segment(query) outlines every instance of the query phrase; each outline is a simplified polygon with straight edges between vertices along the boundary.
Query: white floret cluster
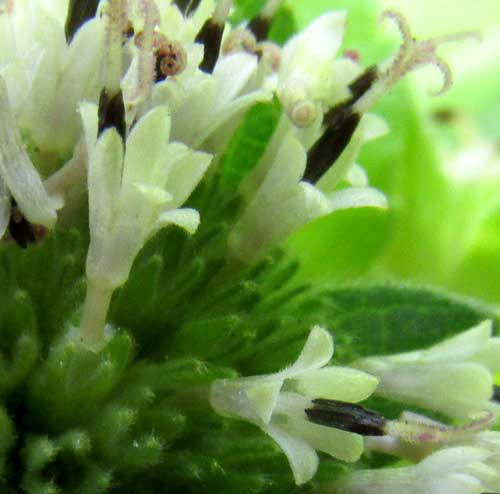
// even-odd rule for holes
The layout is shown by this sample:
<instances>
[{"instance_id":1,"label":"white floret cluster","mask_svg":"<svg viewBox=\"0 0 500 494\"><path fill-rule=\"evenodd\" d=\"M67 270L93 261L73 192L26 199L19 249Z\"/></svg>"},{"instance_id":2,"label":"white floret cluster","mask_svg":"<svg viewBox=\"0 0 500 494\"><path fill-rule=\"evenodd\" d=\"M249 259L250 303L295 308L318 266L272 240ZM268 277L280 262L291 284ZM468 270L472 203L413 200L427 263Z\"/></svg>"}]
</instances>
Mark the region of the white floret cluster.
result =
<instances>
[{"instance_id":1,"label":"white floret cluster","mask_svg":"<svg viewBox=\"0 0 500 494\"><path fill-rule=\"evenodd\" d=\"M334 11L323 15L281 47L267 40L261 29L272 17L282 2L269 0L260 15L258 32L253 23L230 26L231 0L202 0L186 10L181 1L129 0L5 0L0 3L0 235L24 247L60 224L71 225L72 213L88 198L89 246L86 265L87 291L81 323L73 338L96 353L104 346L107 313L113 292L127 281L134 261L143 246L159 230L173 224L194 235L203 216L189 205L189 198L199 183L217 174L221 156L246 112L258 102L279 101L282 116L262 158L238 187L245 207L228 234L228 256L240 263L253 263L303 225L341 209L360 207L387 208L385 195L369 186L367 176L356 161L362 144L389 131L383 119L367 112L409 70L434 63L444 74L444 90L452 83L449 68L435 51L440 43L463 38L459 35L416 42L403 18L393 11L384 14L398 25L404 40L400 51L391 61L364 71L356 61L340 54L347 13ZM274 439L287 455L297 485L312 479L319 465L318 450L344 461L356 462L366 446L414 458L426 447L423 461L411 467L357 472L331 487L334 493L463 493L500 492L498 436L484 431L493 421L474 422L474 413L496 414L494 373L500 371L499 339L492 337L491 323L485 322L464 334L424 351L362 359L347 367L328 365L334 351L333 338L325 328L314 327L296 363L278 373L213 382L209 398L216 413L253 423ZM367 429L355 420L372 420L356 404L374 393L476 423L469 433L414 419L401 425L378 420ZM378 426L385 441L364 442L362 430L374 431ZM311 411L332 413L332 423L311 420ZM350 428L342 425L338 410L353 410Z\"/></svg>"}]
</instances>

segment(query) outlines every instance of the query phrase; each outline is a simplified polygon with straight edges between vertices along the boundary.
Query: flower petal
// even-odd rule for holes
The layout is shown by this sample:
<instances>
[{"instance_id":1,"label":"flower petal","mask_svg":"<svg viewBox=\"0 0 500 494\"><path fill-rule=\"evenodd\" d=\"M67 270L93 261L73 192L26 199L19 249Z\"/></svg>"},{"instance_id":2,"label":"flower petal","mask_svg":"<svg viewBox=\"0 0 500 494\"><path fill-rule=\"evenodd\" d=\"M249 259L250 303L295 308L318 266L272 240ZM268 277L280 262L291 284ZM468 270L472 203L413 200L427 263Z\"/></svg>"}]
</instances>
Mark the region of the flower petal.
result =
<instances>
[{"instance_id":1,"label":"flower petal","mask_svg":"<svg viewBox=\"0 0 500 494\"><path fill-rule=\"evenodd\" d=\"M115 129L108 129L99 138L94 149L90 151L88 173L89 209L89 220L92 239L91 245L103 241L109 235L112 228L112 219L115 213L115 207L120 195L122 166L123 160L123 142Z\"/></svg>"},{"instance_id":2,"label":"flower petal","mask_svg":"<svg viewBox=\"0 0 500 494\"><path fill-rule=\"evenodd\" d=\"M314 73L317 71L318 66L331 64L334 61L343 39L346 16L345 12L341 11L332 11L321 16L312 22L306 29L289 40L285 46L283 53L282 64L283 68L280 75L282 79L289 76L291 71L297 68L307 73L308 69Z\"/></svg>"},{"instance_id":3,"label":"flower petal","mask_svg":"<svg viewBox=\"0 0 500 494\"><path fill-rule=\"evenodd\" d=\"M491 454L485 449L473 447L454 447L438 451L421 461L417 466L417 470L423 473L427 476L435 475L439 477L443 472L458 471L462 470L466 466L486 460Z\"/></svg>"},{"instance_id":4,"label":"flower petal","mask_svg":"<svg viewBox=\"0 0 500 494\"><path fill-rule=\"evenodd\" d=\"M230 380L217 380L212 384L210 392L210 402L213 408L221 415L246 419L262 427L270 422L272 414L277 402L279 393L282 386L283 380L274 378L274 374L269 376L253 377Z\"/></svg>"},{"instance_id":5,"label":"flower petal","mask_svg":"<svg viewBox=\"0 0 500 494\"><path fill-rule=\"evenodd\" d=\"M142 117L133 128L127 140L127 147L125 158L123 173L123 183L142 182L161 187L165 184L162 181L166 180L165 171L165 164L167 160L168 150L168 142L170 131L170 118L167 106L161 106L152 110Z\"/></svg>"},{"instance_id":6,"label":"flower petal","mask_svg":"<svg viewBox=\"0 0 500 494\"><path fill-rule=\"evenodd\" d=\"M189 197L204 175L208 168L212 159L212 155L201 152L195 152L186 147L186 152L175 161L169 174L167 184L170 191L173 197L173 207L177 207L183 204Z\"/></svg>"},{"instance_id":7,"label":"flower petal","mask_svg":"<svg viewBox=\"0 0 500 494\"><path fill-rule=\"evenodd\" d=\"M186 230L188 233L193 234L198 228L200 221L200 216L197 210L186 208L181 209L169 210L160 214L155 229L159 229L171 224L176 225Z\"/></svg>"},{"instance_id":8,"label":"flower petal","mask_svg":"<svg viewBox=\"0 0 500 494\"><path fill-rule=\"evenodd\" d=\"M377 378L369 374L352 368L336 366L323 368L309 371L295 378L294 377L295 391L310 398L322 398L354 403L365 400L373 393L379 382Z\"/></svg>"},{"instance_id":9,"label":"flower petal","mask_svg":"<svg viewBox=\"0 0 500 494\"><path fill-rule=\"evenodd\" d=\"M376 393L388 398L406 402L443 412L451 417L466 419L472 413L486 409L493 391L493 381L491 373L483 366L475 363L459 363L418 365L392 364L388 361L384 364L381 359L366 359L356 363L356 366L380 378L380 383Z\"/></svg>"},{"instance_id":10,"label":"flower petal","mask_svg":"<svg viewBox=\"0 0 500 494\"><path fill-rule=\"evenodd\" d=\"M56 107L47 110L58 115L58 119L52 119L53 124L48 127L58 135L57 144L58 148L62 150L69 149L77 139L80 128L79 122L74 110L82 100L96 101L99 95L100 85L99 87L100 68L102 64L102 58L104 51L104 24L102 19L94 18L88 22L84 23L76 33L74 38L66 53L60 71L65 76L60 78L60 82L56 92Z\"/></svg>"},{"instance_id":11,"label":"flower petal","mask_svg":"<svg viewBox=\"0 0 500 494\"><path fill-rule=\"evenodd\" d=\"M256 56L243 52L236 52L228 55L219 59L213 73L213 77L217 86L217 90L214 102L214 110L217 111L221 108L227 105L240 94L257 68L258 62Z\"/></svg>"},{"instance_id":12,"label":"flower petal","mask_svg":"<svg viewBox=\"0 0 500 494\"><path fill-rule=\"evenodd\" d=\"M57 218L55 201L47 194L40 176L27 154L14 118L10 110L6 84L0 76L0 176L3 180L5 185L15 199L22 212L30 222L51 228L55 225Z\"/></svg>"},{"instance_id":13,"label":"flower petal","mask_svg":"<svg viewBox=\"0 0 500 494\"><path fill-rule=\"evenodd\" d=\"M96 144L98 131L98 108L96 104L87 102L82 102L79 106L79 111L84 131L85 137L86 146L89 153L93 150Z\"/></svg>"},{"instance_id":14,"label":"flower petal","mask_svg":"<svg viewBox=\"0 0 500 494\"><path fill-rule=\"evenodd\" d=\"M211 134L220 127L223 123L227 122L232 118L242 113L253 105L258 102L270 100L272 96L271 92L263 90L257 90L236 98L211 115L209 120L206 123L202 131L200 131L198 137L194 143L194 147L200 147Z\"/></svg>"},{"instance_id":15,"label":"flower petal","mask_svg":"<svg viewBox=\"0 0 500 494\"><path fill-rule=\"evenodd\" d=\"M492 329L492 320L487 320L468 330L450 338L428 349L423 351L418 355L419 359L423 357L426 361L435 362L440 362L461 361L467 359L487 348L491 341ZM497 359L500 361L500 357Z\"/></svg>"},{"instance_id":16,"label":"flower petal","mask_svg":"<svg viewBox=\"0 0 500 494\"><path fill-rule=\"evenodd\" d=\"M387 200L384 194L378 190L371 187L351 187L334 192L329 197L330 212L338 210L353 208L370 207L385 209L388 207Z\"/></svg>"},{"instance_id":17,"label":"flower petal","mask_svg":"<svg viewBox=\"0 0 500 494\"><path fill-rule=\"evenodd\" d=\"M351 185L355 187L364 187L368 186L368 176L365 170L359 164L354 164L352 168L347 172L346 179L349 183Z\"/></svg>"},{"instance_id":18,"label":"flower petal","mask_svg":"<svg viewBox=\"0 0 500 494\"><path fill-rule=\"evenodd\" d=\"M334 348L333 338L329 332L319 326L314 326L309 334L308 338L302 351L293 365L276 374L285 379L293 378L308 371L321 368L329 362L333 356Z\"/></svg>"},{"instance_id":19,"label":"flower petal","mask_svg":"<svg viewBox=\"0 0 500 494\"><path fill-rule=\"evenodd\" d=\"M306 441L297 438L289 434L277 426L269 425L262 429L274 439L286 455L293 473L296 485L302 485L311 479L315 474L317 470L319 462L318 455L310 445Z\"/></svg>"},{"instance_id":20,"label":"flower petal","mask_svg":"<svg viewBox=\"0 0 500 494\"><path fill-rule=\"evenodd\" d=\"M363 117L360 123L360 129L362 134L363 142L365 142L379 138L384 136L388 134L390 130L388 125L385 119L376 114L366 113Z\"/></svg>"},{"instance_id":21,"label":"flower petal","mask_svg":"<svg viewBox=\"0 0 500 494\"><path fill-rule=\"evenodd\" d=\"M148 203L151 208L156 208L172 201L172 196L169 192L162 188L148 183L143 183L136 182L126 185L136 188L144 196L144 200ZM126 209L126 205L124 203L123 207Z\"/></svg>"}]
</instances>

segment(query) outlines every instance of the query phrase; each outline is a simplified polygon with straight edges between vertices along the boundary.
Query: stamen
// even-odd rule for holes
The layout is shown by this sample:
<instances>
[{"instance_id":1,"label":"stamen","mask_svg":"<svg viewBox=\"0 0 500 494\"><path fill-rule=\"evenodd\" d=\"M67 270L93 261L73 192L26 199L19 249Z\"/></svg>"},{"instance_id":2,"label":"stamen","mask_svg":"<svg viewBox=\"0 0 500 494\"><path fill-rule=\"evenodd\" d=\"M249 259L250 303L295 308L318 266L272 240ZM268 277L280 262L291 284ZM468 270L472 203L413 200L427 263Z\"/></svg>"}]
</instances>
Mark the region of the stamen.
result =
<instances>
[{"instance_id":1,"label":"stamen","mask_svg":"<svg viewBox=\"0 0 500 494\"><path fill-rule=\"evenodd\" d=\"M33 227L26 219L18 207L16 202L12 197L11 202L11 215L8 228L11 236L18 246L24 249L28 248L28 245L36 242L35 233Z\"/></svg>"},{"instance_id":2,"label":"stamen","mask_svg":"<svg viewBox=\"0 0 500 494\"><path fill-rule=\"evenodd\" d=\"M359 405L332 400L324 399L316 399L312 401L313 407L304 411L310 421L317 424L367 436L380 436L386 434L385 429L386 419L381 415L376 412L366 409Z\"/></svg>"},{"instance_id":3,"label":"stamen","mask_svg":"<svg viewBox=\"0 0 500 494\"><path fill-rule=\"evenodd\" d=\"M135 30L133 25L131 21L129 20L126 24L125 28L124 28L122 33L123 35L123 44L125 44L127 40L132 39L135 35Z\"/></svg>"},{"instance_id":4,"label":"stamen","mask_svg":"<svg viewBox=\"0 0 500 494\"><path fill-rule=\"evenodd\" d=\"M154 55L155 29L160 22L160 17L155 3L148 0L140 0L141 12L145 21L144 22L142 48L139 55L138 88L138 97L144 101L148 99L151 92L153 83L155 78L154 75L155 59Z\"/></svg>"},{"instance_id":5,"label":"stamen","mask_svg":"<svg viewBox=\"0 0 500 494\"><path fill-rule=\"evenodd\" d=\"M500 404L500 386L496 385L495 384L493 388L493 392L492 401L493 401Z\"/></svg>"},{"instance_id":6,"label":"stamen","mask_svg":"<svg viewBox=\"0 0 500 494\"><path fill-rule=\"evenodd\" d=\"M174 0L175 5L176 5L181 12L186 16L188 16L192 14L198 7L201 2L201 0Z\"/></svg>"},{"instance_id":7,"label":"stamen","mask_svg":"<svg viewBox=\"0 0 500 494\"><path fill-rule=\"evenodd\" d=\"M127 0L109 0L104 11L107 20L106 33L106 44L107 50L104 64L103 65L103 85L110 94L116 94L120 89L120 84L123 74L123 37L129 26Z\"/></svg>"},{"instance_id":8,"label":"stamen","mask_svg":"<svg viewBox=\"0 0 500 494\"><path fill-rule=\"evenodd\" d=\"M273 72L278 72L281 66L282 58L282 50L280 46L275 43L269 41L266 41L258 43L256 51L259 56Z\"/></svg>"},{"instance_id":9,"label":"stamen","mask_svg":"<svg viewBox=\"0 0 500 494\"><path fill-rule=\"evenodd\" d=\"M70 43L78 29L88 20L92 18L96 15L99 0L70 0L68 10L65 27L65 34L67 42Z\"/></svg>"},{"instance_id":10,"label":"stamen","mask_svg":"<svg viewBox=\"0 0 500 494\"><path fill-rule=\"evenodd\" d=\"M174 76L183 72L187 64L187 54L182 44L176 41L171 41L164 35L158 32L154 32L153 41L153 48L155 59L155 83L164 80L168 77ZM135 38L135 43L138 48L142 50L144 43L144 36L142 31Z\"/></svg>"},{"instance_id":11,"label":"stamen","mask_svg":"<svg viewBox=\"0 0 500 494\"><path fill-rule=\"evenodd\" d=\"M328 126L321 137L316 142L308 152L306 168L303 179L313 184L317 183L333 164L340 156L349 143L359 123L361 118L360 114L353 112L352 105L348 102L335 106L325 117Z\"/></svg>"},{"instance_id":12,"label":"stamen","mask_svg":"<svg viewBox=\"0 0 500 494\"><path fill-rule=\"evenodd\" d=\"M156 4L153 0L136 0L135 9L135 13L137 17L142 17L142 29L135 37L135 43L138 49L136 61L132 64L133 70L128 72L126 77L125 92L125 97L127 104L127 122L130 124L137 115L143 113L149 109L152 95L152 90L156 79L155 74L156 59L155 54L155 43L158 43L161 36L156 30L161 20L161 17Z\"/></svg>"},{"instance_id":13,"label":"stamen","mask_svg":"<svg viewBox=\"0 0 500 494\"><path fill-rule=\"evenodd\" d=\"M167 77L171 77L179 74L183 72L187 64L187 55L182 45L175 41L171 41L166 46L159 50L157 54L156 73L156 81L164 80Z\"/></svg>"},{"instance_id":14,"label":"stamen","mask_svg":"<svg viewBox=\"0 0 500 494\"><path fill-rule=\"evenodd\" d=\"M196 37L195 42L204 44L204 57L200 65L200 69L207 73L212 73L218 60L221 47L223 33L226 21L232 6L232 0L219 0L213 14L212 18L207 20Z\"/></svg>"},{"instance_id":15,"label":"stamen","mask_svg":"<svg viewBox=\"0 0 500 494\"><path fill-rule=\"evenodd\" d=\"M366 409L359 405L324 399L317 399L312 401L313 407L304 411L310 421L318 424L360 434L366 436L383 436L387 435L406 443L415 444L447 444L465 440L478 433L488 429L495 423L495 416L491 413L486 411L479 414L468 424L456 427L444 425L413 414L407 413L404 419L398 420L388 420L379 413Z\"/></svg>"},{"instance_id":16,"label":"stamen","mask_svg":"<svg viewBox=\"0 0 500 494\"><path fill-rule=\"evenodd\" d=\"M45 226L30 223L25 217L19 208L14 198L11 198L11 210L8 228L9 233L5 238L6 241L12 240L20 247L24 249L28 248L29 245L37 243L43 240L48 235L49 231Z\"/></svg>"},{"instance_id":17,"label":"stamen","mask_svg":"<svg viewBox=\"0 0 500 494\"><path fill-rule=\"evenodd\" d=\"M353 110L353 105L357 101L371 89L378 77L378 68L372 65L349 85L351 96L348 100L334 107L325 114L323 123L326 127L326 129L320 138L309 151L304 179L312 183L317 183L341 155L349 143L361 119L361 115Z\"/></svg>"},{"instance_id":18,"label":"stamen","mask_svg":"<svg viewBox=\"0 0 500 494\"><path fill-rule=\"evenodd\" d=\"M246 29L236 29L229 34L223 44L222 49L223 53L227 54L240 51L244 51L250 53L256 53L257 47L257 41L253 33Z\"/></svg>"},{"instance_id":19,"label":"stamen","mask_svg":"<svg viewBox=\"0 0 500 494\"><path fill-rule=\"evenodd\" d=\"M366 93L355 105L355 111L363 113L369 110L383 94L389 90L406 74L418 68L428 65L434 65L441 71L443 78L443 86L437 91L430 92L433 95L442 95L452 86L452 73L448 64L435 52L439 46L445 43L470 39L480 39L480 35L476 32L466 32L432 38L418 42L412 35L410 27L405 18L399 13L392 10L384 11L382 16L395 22L401 34L403 42L398 53L389 68L382 73L371 91Z\"/></svg>"},{"instance_id":20,"label":"stamen","mask_svg":"<svg viewBox=\"0 0 500 494\"><path fill-rule=\"evenodd\" d=\"M495 423L495 416L491 413L486 411L479 414L469 423L465 425L453 427L427 421L419 420L408 413L405 420L400 420L388 421L386 427L386 434L408 443L425 443L438 444L451 443L464 440L471 436L488 429Z\"/></svg>"},{"instance_id":21,"label":"stamen","mask_svg":"<svg viewBox=\"0 0 500 494\"><path fill-rule=\"evenodd\" d=\"M349 88L351 93L350 104L354 103L364 95L374 84L378 77L378 68L375 64L367 69L351 83L349 84Z\"/></svg>"},{"instance_id":22,"label":"stamen","mask_svg":"<svg viewBox=\"0 0 500 494\"><path fill-rule=\"evenodd\" d=\"M212 73L218 60L224 26L214 23L212 19L207 20L198 34L195 41L204 45L204 57L200 65L201 70L207 73Z\"/></svg>"},{"instance_id":23,"label":"stamen","mask_svg":"<svg viewBox=\"0 0 500 494\"><path fill-rule=\"evenodd\" d=\"M281 65L281 47L275 43L267 41L257 43L257 41L253 33L246 29L236 29L229 34L225 40L221 51L225 54L237 52L246 52L258 56L273 72L277 72Z\"/></svg>"},{"instance_id":24,"label":"stamen","mask_svg":"<svg viewBox=\"0 0 500 494\"><path fill-rule=\"evenodd\" d=\"M304 179L315 184L328 170L332 166L348 145L356 129L362 115L372 107L382 95L392 88L404 75L418 67L430 64L437 66L443 74L444 81L443 86L436 94L442 94L452 85L452 75L448 64L437 55L436 48L443 43L478 37L477 33L468 32L438 37L423 41L417 41L412 37L410 28L404 17L395 11L390 10L383 13L383 17L391 19L396 23L401 33L403 42L397 55L388 69L382 71L376 66L370 67L350 85L351 95L349 99L330 110L324 117L324 123L327 127L324 133L309 151Z\"/></svg>"},{"instance_id":25,"label":"stamen","mask_svg":"<svg viewBox=\"0 0 500 494\"><path fill-rule=\"evenodd\" d=\"M121 90L115 96L110 96L105 88L101 91L98 109L98 133L99 135L108 128L115 128L125 143L126 135L126 130L125 109L123 97Z\"/></svg>"},{"instance_id":26,"label":"stamen","mask_svg":"<svg viewBox=\"0 0 500 494\"><path fill-rule=\"evenodd\" d=\"M249 22L247 27L250 32L254 35L257 41L263 41L267 39L269 32L271 24L272 19L266 18L260 14L255 17Z\"/></svg>"}]
</instances>

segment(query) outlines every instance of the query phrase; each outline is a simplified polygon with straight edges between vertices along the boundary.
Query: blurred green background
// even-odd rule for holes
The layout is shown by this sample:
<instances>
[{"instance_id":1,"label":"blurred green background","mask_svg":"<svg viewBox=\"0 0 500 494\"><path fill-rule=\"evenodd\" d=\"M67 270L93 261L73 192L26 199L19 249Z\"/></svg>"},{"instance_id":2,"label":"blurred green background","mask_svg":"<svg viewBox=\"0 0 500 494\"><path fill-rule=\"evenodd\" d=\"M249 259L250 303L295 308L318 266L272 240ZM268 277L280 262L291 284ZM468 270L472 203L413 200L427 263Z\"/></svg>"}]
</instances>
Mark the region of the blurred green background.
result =
<instances>
[{"instance_id":1,"label":"blurred green background","mask_svg":"<svg viewBox=\"0 0 500 494\"><path fill-rule=\"evenodd\" d=\"M458 293L475 297L497 305L500 301L500 66L500 2L496 0L432 0L288 0L288 7L293 11L298 26L302 27L320 14L333 8L348 9L348 25L343 49L359 50L363 66L382 60L396 51L400 40L397 30L391 23L381 23L378 16L386 8L394 8L405 14L418 38L469 30L481 31L482 42L467 41L445 45L438 51L453 68L455 84L445 96L434 98L429 96L429 91L440 87L440 72L432 67L427 67L408 77L378 104L374 111L386 119L391 129L390 134L365 146L359 161L369 173L371 183L386 192L391 208L386 213L367 209L340 212L319 220L300 231L288 243L288 248L303 261L303 279L339 282L355 279L401 280L439 287Z\"/></svg>"}]
</instances>

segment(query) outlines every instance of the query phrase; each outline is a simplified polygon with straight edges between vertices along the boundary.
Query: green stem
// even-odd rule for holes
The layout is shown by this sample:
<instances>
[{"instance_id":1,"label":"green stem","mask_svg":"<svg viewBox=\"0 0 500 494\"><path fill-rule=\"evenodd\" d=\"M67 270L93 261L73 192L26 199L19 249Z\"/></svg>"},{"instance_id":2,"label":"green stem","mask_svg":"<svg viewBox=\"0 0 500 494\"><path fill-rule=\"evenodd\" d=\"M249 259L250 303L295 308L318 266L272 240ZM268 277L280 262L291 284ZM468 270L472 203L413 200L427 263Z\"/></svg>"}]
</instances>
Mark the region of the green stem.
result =
<instances>
[{"instance_id":1,"label":"green stem","mask_svg":"<svg viewBox=\"0 0 500 494\"><path fill-rule=\"evenodd\" d=\"M91 350L97 352L103 348L105 342L104 333L104 329L107 315L112 295L114 290L108 286L97 283L89 279L87 286L87 290L81 325L78 337L79 343Z\"/></svg>"}]
</instances>

